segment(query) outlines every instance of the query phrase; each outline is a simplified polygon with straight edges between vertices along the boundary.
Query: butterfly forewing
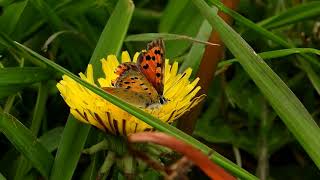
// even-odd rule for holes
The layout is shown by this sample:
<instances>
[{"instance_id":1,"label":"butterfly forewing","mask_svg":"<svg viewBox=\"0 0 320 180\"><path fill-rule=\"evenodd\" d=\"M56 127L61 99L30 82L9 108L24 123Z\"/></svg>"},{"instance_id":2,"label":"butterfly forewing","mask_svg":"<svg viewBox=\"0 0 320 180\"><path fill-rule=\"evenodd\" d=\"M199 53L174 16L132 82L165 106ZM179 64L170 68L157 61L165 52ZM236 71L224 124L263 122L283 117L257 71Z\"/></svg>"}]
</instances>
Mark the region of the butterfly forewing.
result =
<instances>
[{"instance_id":1,"label":"butterfly forewing","mask_svg":"<svg viewBox=\"0 0 320 180\"><path fill-rule=\"evenodd\" d=\"M164 43L162 39L157 39L159 40L155 40L148 44L147 48L147 52L142 52L139 56L137 61L137 65L140 70L145 76L147 79L153 86L161 97L163 95L163 91L164 85L163 87L164 70L165 58Z\"/></svg>"}]
</instances>

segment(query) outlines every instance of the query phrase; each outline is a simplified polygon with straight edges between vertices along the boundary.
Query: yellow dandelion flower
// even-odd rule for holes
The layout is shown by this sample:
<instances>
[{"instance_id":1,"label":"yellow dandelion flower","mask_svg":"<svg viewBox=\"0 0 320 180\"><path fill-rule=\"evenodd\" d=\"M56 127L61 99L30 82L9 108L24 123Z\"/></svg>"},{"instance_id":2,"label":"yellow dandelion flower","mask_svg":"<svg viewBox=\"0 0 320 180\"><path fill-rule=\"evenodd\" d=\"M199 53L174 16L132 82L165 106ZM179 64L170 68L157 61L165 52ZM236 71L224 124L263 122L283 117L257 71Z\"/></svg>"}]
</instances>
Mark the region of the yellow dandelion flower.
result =
<instances>
[{"instance_id":1,"label":"yellow dandelion flower","mask_svg":"<svg viewBox=\"0 0 320 180\"><path fill-rule=\"evenodd\" d=\"M70 108L70 113L77 119L85 123L91 124L102 130L113 134L126 136L137 132L153 130L153 128L144 122L138 119L127 112L109 102L76 82L68 76L64 75L62 80L57 85L61 95ZM173 65L169 65L169 60L166 59L165 63L164 86L164 90L163 95L167 101L166 103L152 108L142 108L144 111L149 113L167 123L171 123L200 102L204 97L205 95L195 97L200 88L197 84L199 80L197 77L193 82L188 81L192 71L191 67L181 74L178 73L178 63L174 61ZM102 67L105 77L98 79L98 86L95 82L93 75L93 67L89 64L87 68L86 74L81 73L79 74L82 79L94 85L102 88L109 87L113 87L112 82L119 76L114 72L120 63L115 55L110 55L105 59L101 59ZM123 51L121 58L121 62L131 62L131 59L127 51ZM138 57L139 53L136 53L133 58L133 62L136 62Z\"/></svg>"}]
</instances>

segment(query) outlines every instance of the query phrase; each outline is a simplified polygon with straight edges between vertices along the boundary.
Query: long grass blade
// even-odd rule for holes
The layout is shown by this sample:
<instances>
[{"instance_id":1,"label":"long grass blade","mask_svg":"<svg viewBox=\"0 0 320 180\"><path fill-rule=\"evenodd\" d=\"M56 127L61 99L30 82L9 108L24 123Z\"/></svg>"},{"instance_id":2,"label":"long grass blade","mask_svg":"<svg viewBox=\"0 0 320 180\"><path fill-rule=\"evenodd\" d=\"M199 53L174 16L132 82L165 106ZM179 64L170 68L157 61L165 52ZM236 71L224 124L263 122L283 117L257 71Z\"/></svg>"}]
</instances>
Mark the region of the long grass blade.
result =
<instances>
[{"instance_id":1,"label":"long grass blade","mask_svg":"<svg viewBox=\"0 0 320 180\"><path fill-rule=\"evenodd\" d=\"M317 17L320 15L320 2L312 1L314 2L307 2L289 9L288 9L284 12L277 15L275 15L256 24L262 26L268 29L271 29L283 26L308 19L312 18Z\"/></svg>"},{"instance_id":2,"label":"long grass blade","mask_svg":"<svg viewBox=\"0 0 320 180\"><path fill-rule=\"evenodd\" d=\"M125 40L126 42L135 41L151 41L155 39L159 39L160 38L164 40L186 40L197 43L208 45L216 46L217 44L212 43L205 41L207 40L202 40L195 38L190 37L185 35L174 34L166 33L143 33L145 34L141 34L131 35L127 36Z\"/></svg>"},{"instance_id":3,"label":"long grass blade","mask_svg":"<svg viewBox=\"0 0 320 180\"><path fill-rule=\"evenodd\" d=\"M266 59L270 59L283 57L295 54L315 54L320 56L320 50L311 48L292 48L288 49L285 49L270 51L259 53L258 54L261 58ZM220 68L224 66L230 65L239 61L236 59L228 59L230 60L226 60L219 63L218 66ZM316 61L312 63L316 65L320 68L320 61Z\"/></svg>"},{"instance_id":4,"label":"long grass blade","mask_svg":"<svg viewBox=\"0 0 320 180\"><path fill-rule=\"evenodd\" d=\"M210 7L202 0L193 0L199 10L207 19L215 30L220 33L222 39L228 48L239 61L242 66L259 88L274 109L298 141L303 147L319 168L320 168L320 129L304 106L286 85L254 51L238 34L219 17L210 13Z\"/></svg>"},{"instance_id":5,"label":"long grass blade","mask_svg":"<svg viewBox=\"0 0 320 180\"><path fill-rule=\"evenodd\" d=\"M31 131L29 130L14 117L9 114L0 111L0 130L17 149L20 152L27 158L28 158L34 167L46 178L48 178L51 168L53 161L53 157L42 144L38 142L37 138L33 135Z\"/></svg>"}]
</instances>

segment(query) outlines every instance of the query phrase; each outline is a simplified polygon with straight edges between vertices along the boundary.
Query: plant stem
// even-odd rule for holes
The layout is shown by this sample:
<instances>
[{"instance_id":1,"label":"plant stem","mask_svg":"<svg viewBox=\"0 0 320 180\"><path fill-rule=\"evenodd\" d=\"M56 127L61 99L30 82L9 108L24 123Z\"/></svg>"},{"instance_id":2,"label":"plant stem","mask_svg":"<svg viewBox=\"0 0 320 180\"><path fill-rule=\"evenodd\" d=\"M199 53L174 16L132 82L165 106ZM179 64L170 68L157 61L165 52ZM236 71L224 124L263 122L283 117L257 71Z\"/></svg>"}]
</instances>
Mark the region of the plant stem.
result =
<instances>
[{"instance_id":1,"label":"plant stem","mask_svg":"<svg viewBox=\"0 0 320 180\"><path fill-rule=\"evenodd\" d=\"M9 96L4 107L3 112L8 113L10 112L10 108L11 109L14 102L15 98L16 95L12 95L10 96Z\"/></svg>"},{"instance_id":2,"label":"plant stem","mask_svg":"<svg viewBox=\"0 0 320 180\"><path fill-rule=\"evenodd\" d=\"M261 118L260 131L259 137L258 147L258 159L257 176L262 180L266 180L268 176L269 172L268 148L267 135L269 127L268 124L268 119L267 115L268 113L267 104L265 100L264 101L262 105L263 107Z\"/></svg>"},{"instance_id":3,"label":"plant stem","mask_svg":"<svg viewBox=\"0 0 320 180\"><path fill-rule=\"evenodd\" d=\"M240 167L242 167L242 164L241 155L238 147L234 146L232 146L233 150L237 165Z\"/></svg>"},{"instance_id":4,"label":"plant stem","mask_svg":"<svg viewBox=\"0 0 320 180\"><path fill-rule=\"evenodd\" d=\"M111 168L115 161L115 158L116 154L114 153L115 152L109 151L100 169L99 168L99 173L97 179L102 180L106 179L106 178L108 175Z\"/></svg>"}]
</instances>

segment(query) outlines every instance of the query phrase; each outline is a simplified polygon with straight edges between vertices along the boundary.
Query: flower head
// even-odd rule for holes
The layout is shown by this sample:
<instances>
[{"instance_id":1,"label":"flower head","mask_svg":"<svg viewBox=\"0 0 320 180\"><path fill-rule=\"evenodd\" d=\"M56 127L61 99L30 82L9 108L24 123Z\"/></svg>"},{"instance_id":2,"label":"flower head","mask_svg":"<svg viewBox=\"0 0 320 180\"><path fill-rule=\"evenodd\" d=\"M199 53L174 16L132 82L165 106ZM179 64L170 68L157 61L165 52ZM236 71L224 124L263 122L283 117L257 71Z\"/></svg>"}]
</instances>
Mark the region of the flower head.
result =
<instances>
[{"instance_id":1,"label":"flower head","mask_svg":"<svg viewBox=\"0 0 320 180\"><path fill-rule=\"evenodd\" d=\"M152 127L123 110L82 86L69 77L64 75L62 80L56 85L65 101L69 105L71 114L77 119L85 123L88 123L97 127L103 131L118 135L123 135L125 136L137 132L152 130ZM178 63L176 62L170 65L168 59L165 63L164 84L164 90L163 95L167 102L161 105L155 106L152 108L141 108L145 111L167 123L171 123L200 102L204 97L205 95L195 97L200 88L197 84L199 80L197 77L193 82L188 81L192 71L190 67L181 74L177 73L178 69ZM99 85L96 84L93 75L93 69L92 65L88 65L86 74L81 73L79 74L82 79L94 85L102 88L109 87L113 87L112 82L119 76L113 71L118 67L119 63L115 55L110 55L105 59L101 59L102 67L105 77L97 80ZM125 50L122 54L121 62L131 62L131 58ZM139 54L137 52L133 58L133 62L136 62Z\"/></svg>"}]
</instances>

